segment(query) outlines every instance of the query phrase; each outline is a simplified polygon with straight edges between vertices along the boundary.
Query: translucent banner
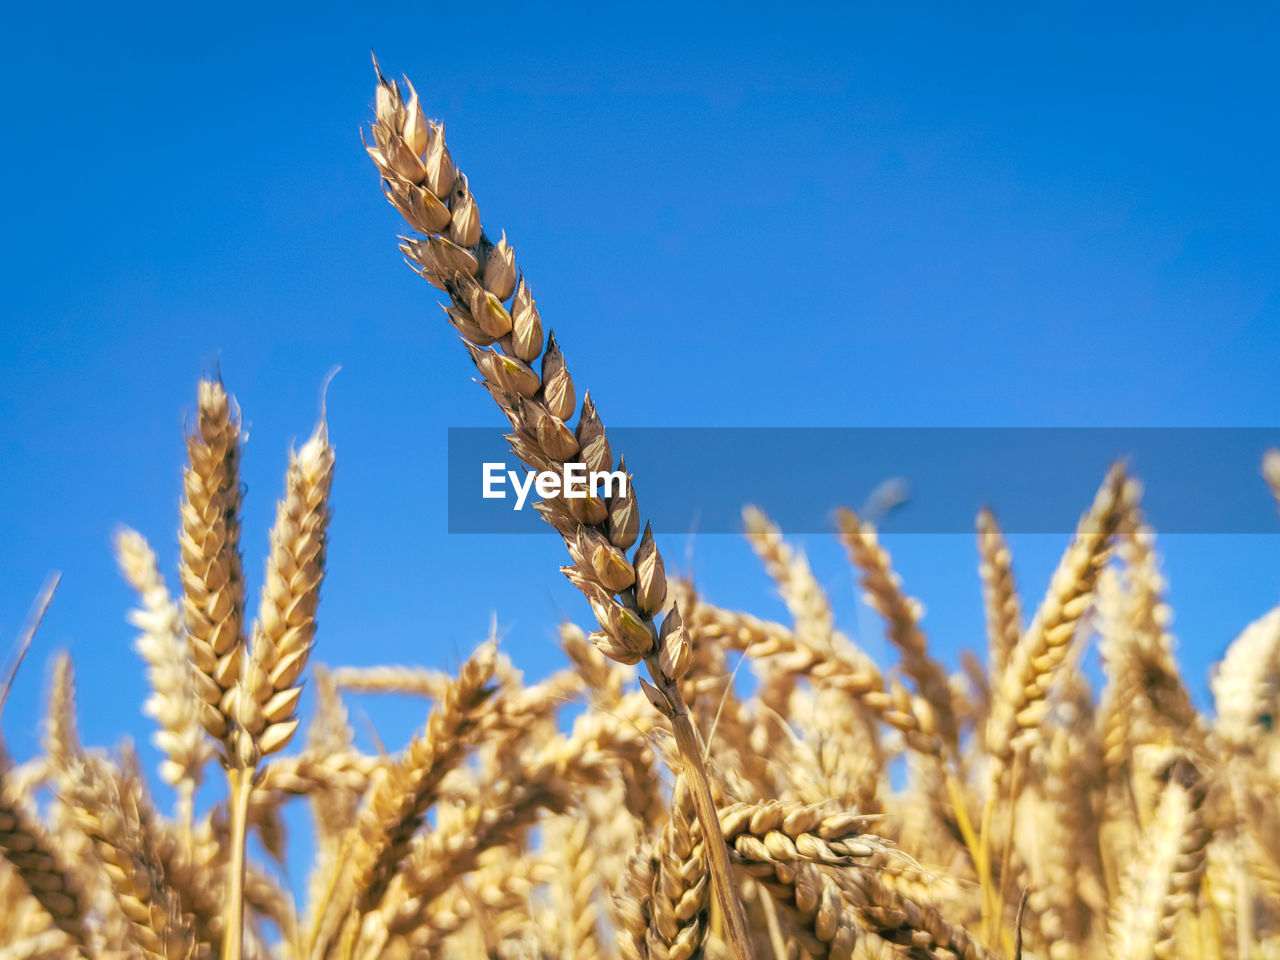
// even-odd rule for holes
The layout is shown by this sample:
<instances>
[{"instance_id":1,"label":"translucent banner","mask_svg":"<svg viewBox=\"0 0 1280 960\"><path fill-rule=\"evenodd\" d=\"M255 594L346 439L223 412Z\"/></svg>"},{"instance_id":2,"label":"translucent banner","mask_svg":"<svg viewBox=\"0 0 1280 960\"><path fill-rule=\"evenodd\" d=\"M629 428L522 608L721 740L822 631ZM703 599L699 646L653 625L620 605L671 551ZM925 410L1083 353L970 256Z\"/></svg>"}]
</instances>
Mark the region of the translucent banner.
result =
<instances>
[{"instance_id":1,"label":"translucent banner","mask_svg":"<svg viewBox=\"0 0 1280 960\"><path fill-rule=\"evenodd\" d=\"M1264 452L1280 444L1280 428L631 428L607 431L614 459L624 454L643 516L658 533L736 533L742 530L741 510L747 503L762 506L787 533L831 532L834 510L846 505L862 512L890 533L972 533L976 512L985 505L995 510L1005 531L1016 533L1071 533L1111 465L1120 461L1145 485L1144 511L1161 533L1280 533L1280 518L1259 470ZM533 508L543 493L564 493L566 477L530 477L497 428L452 428L448 445L448 526L451 533L552 533ZM567 479L572 493L590 479L584 468Z\"/></svg>"}]
</instances>

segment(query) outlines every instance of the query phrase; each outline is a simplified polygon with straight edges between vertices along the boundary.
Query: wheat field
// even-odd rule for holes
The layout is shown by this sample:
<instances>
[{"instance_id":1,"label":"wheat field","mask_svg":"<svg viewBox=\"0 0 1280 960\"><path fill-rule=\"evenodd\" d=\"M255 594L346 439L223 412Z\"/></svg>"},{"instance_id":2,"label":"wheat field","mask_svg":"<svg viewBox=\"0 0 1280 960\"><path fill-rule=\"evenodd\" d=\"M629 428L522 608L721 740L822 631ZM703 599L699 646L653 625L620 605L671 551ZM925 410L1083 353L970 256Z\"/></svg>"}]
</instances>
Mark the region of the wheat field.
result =
<instances>
[{"instance_id":1,"label":"wheat field","mask_svg":"<svg viewBox=\"0 0 1280 960\"><path fill-rule=\"evenodd\" d=\"M159 810L135 754L85 746L78 735L73 664L56 660L40 757L0 767L0 958L291 958L297 960L400 958L966 958L1249 960L1280 957L1280 612L1266 611L1233 642L1212 676L1213 715L1200 713L1178 669L1155 534L1143 517L1141 484L1118 464L1102 479L1039 602L1019 595L1010 548L992 512L975 518L988 644L955 675L932 653L920 612L869 522L842 510L836 531L898 662L878 665L840 629L814 570L763 511L747 507L743 529L790 613L784 624L725 608L668 572L633 485L613 498L545 499L536 508L566 542L565 576L584 595L592 629L559 624L565 668L529 683L492 638L468 654L454 677L414 666L331 667L317 623L337 455L323 418L291 457L271 534L261 597L246 597L241 546L241 412L222 382L200 382L177 523L181 560L172 591L145 536L125 529L115 539L117 565L138 596L129 618L152 691L147 703L174 807ZM509 422L511 450L531 469L627 470L588 392L579 390L504 236L485 233L476 197L414 89L379 75L368 147L386 197L416 234L399 247L415 271L444 294L443 308L487 390ZM430 715L406 747L360 752L345 701L354 693L404 693L426 700ZM250 850L281 857L281 811L305 803L314 819L313 869L300 902ZM1097 643L1106 682L1096 694L1081 659ZM222 800L198 811L196 791L203 782L226 783ZM1263 479L1280 498L1280 452L1263 461ZM26 643L54 593L41 595ZM300 731L301 698L315 709Z\"/></svg>"}]
</instances>

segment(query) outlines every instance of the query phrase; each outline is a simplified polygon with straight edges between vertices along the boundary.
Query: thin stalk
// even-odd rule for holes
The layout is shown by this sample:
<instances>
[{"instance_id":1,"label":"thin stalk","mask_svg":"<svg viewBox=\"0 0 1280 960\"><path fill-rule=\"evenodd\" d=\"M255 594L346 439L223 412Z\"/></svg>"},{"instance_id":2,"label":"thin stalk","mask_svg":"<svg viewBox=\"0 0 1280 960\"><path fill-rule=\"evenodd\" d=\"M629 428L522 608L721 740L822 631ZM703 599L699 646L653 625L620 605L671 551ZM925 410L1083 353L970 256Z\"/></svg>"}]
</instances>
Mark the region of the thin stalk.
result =
<instances>
[{"instance_id":1,"label":"thin stalk","mask_svg":"<svg viewBox=\"0 0 1280 960\"><path fill-rule=\"evenodd\" d=\"M1201 906L1210 905L1209 909L1199 909L1195 915L1198 921L1200 956L1206 960L1222 960L1221 946L1223 933L1217 910L1210 907L1213 903L1211 881L1206 870L1199 893Z\"/></svg>"},{"instance_id":2,"label":"thin stalk","mask_svg":"<svg viewBox=\"0 0 1280 960\"><path fill-rule=\"evenodd\" d=\"M232 766L228 771L229 790L228 807L231 854L231 868L225 912L226 932L223 939L222 960L240 960L243 946L243 925L246 833L248 809L252 785L252 771Z\"/></svg>"},{"instance_id":3,"label":"thin stalk","mask_svg":"<svg viewBox=\"0 0 1280 960\"><path fill-rule=\"evenodd\" d=\"M690 787L707 854L713 889L725 923L724 938L737 960L753 960L753 951L741 903L735 892L728 853L719 822L699 741L677 683L665 675L654 657L646 661L655 683L670 705L668 716L671 721L685 776Z\"/></svg>"},{"instance_id":4,"label":"thin stalk","mask_svg":"<svg viewBox=\"0 0 1280 960\"><path fill-rule=\"evenodd\" d=\"M348 916L345 925L339 953L341 960L353 960L358 934L364 917L353 908Z\"/></svg>"},{"instance_id":5,"label":"thin stalk","mask_svg":"<svg viewBox=\"0 0 1280 960\"><path fill-rule=\"evenodd\" d=\"M785 960L789 956L785 939L779 921L775 902L770 895L759 896L760 907L765 916L766 926L775 960Z\"/></svg>"},{"instance_id":6,"label":"thin stalk","mask_svg":"<svg viewBox=\"0 0 1280 960\"><path fill-rule=\"evenodd\" d=\"M1242 821L1244 806L1244 788L1238 766L1232 762L1228 773L1236 820L1234 841L1230 852L1235 863L1236 926L1237 955L1242 959L1250 957L1254 938L1253 917L1253 901L1250 884Z\"/></svg>"},{"instance_id":7,"label":"thin stalk","mask_svg":"<svg viewBox=\"0 0 1280 960\"><path fill-rule=\"evenodd\" d=\"M993 914L1000 927L1003 946L1007 955L1012 955L1014 951L1013 939L1002 923L1006 900L1005 896L1010 873L1012 872L1012 854L1013 848L1012 837L1015 826L1016 808L1013 800L1017 795L1026 755L1024 751L1018 751L1014 757L1011 774L1008 806L1010 811L1010 842L1006 843L1001 862L1001 881L997 891L996 907ZM1021 906L1018 914L1021 916Z\"/></svg>"},{"instance_id":8,"label":"thin stalk","mask_svg":"<svg viewBox=\"0 0 1280 960\"><path fill-rule=\"evenodd\" d=\"M1251 957L1252 944L1254 939L1253 920L1253 903L1250 888L1250 880L1245 862L1243 844L1237 839L1234 854L1237 860L1236 879L1236 927L1237 955L1242 958Z\"/></svg>"},{"instance_id":9,"label":"thin stalk","mask_svg":"<svg viewBox=\"0 0 1280 960\"><path fill-rule=\"evenodd\" d=\"M996 797L1000 778L995 775L985 798L980 829L977 861L975 865L978 872L982 895L982 914L981 937L984 943L989 943L992 919L993 895L990 865L991 841L991 833Z\"/></svg>"},{"instance_id":10,"label":"thin stalk","mask_svg":"<svg viewBox=\"0 0 1280 960\"><path fill-rule=\"evenodd\" d=\"M948 770L945 774L945 785L951 801L961 835L967 849L974 859L976 868L980 849L978 836L975 832L965 804L962 790L954 774ZM982 872L979 868L980 880Z\"/></svg>"},{"instance_id":11,"label":"thin stalk","mask_svg":"<svg viewBox=\"0 0 1280 960\"><path fill-rule=\"evenodd\" d=\"M989 849L984 843L990 820L990 810L984 810L984 825L982 838L976 833L969 815L961 787L954 773L949 769L945 769L944 782L950 798L962 839L973 860L979 879L981 898L981 921L980 936L984 944L990 943L992 912L992 880L990 870Z\"/></svg>"}]
</instances>

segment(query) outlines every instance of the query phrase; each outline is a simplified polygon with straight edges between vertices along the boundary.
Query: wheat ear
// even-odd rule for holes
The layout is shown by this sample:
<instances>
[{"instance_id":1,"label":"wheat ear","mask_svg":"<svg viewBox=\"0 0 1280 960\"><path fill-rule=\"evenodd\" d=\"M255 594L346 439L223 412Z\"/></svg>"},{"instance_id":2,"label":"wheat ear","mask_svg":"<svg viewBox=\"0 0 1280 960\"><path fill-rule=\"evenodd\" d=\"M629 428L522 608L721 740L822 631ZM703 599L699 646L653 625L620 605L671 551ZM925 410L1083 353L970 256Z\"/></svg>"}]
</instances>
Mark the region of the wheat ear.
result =
<instances>
[{"instance_id":1,"label":"wheat ear","mask_svg":"<svg viewBox=\"0 0 1280 960\"><path fill-rule=\"evenodd\" d=\"M182 911L180 897L166 879L156 845L150 814L140 786L133 777L112 770L104 760L81 754L65 759L60 796L80 831L92 841L96 856L107 876L115 901L126 919L129 939L143 955L158 960L189 960L195 941Z\"/></svg>"},{"instance_id":2,"label":"wheat ear","mask_svg":"<svg viewBox=\"0 0 1280 960\"><path fill-rule=\"evenodd\" d=\"M985 736L988 750L1002 765L1012 756L1015 738L1023 731L1035 728L1047 709L1046 696L1060 666L1065 660L1078 624L1092 602L1094 586L1110 549L1113 535L1120 522L1124 481L1124 470L1117 465L1108 474L1053 575L1048 592L1030 627L1009 655L1007 666L992 682L993 705Z\"/></svg>"},{"instance_id":3,"label":"wheat ear","mask_svg":"<svg viewBox=\"0 0 1280 960\"><path fill-rule=\"evenodd\" d=\"M958 743L958 731L950 686L945 671L929 653L927 639L919 625L924 606L903 591L900 576L893 570L890 556L878 540L874 526L861 521L855 512L846 508L837 513L837 522L840 538L848 551L851 562L862 571L861 581L868 604L879 613L886 623L888 637L901 653L903 670L914 682L920 695L932 713L932 725L953 756Z\"/></svg>"},{"instance_id":4,"label":"wheat ear","mask_svg":"<svg viewBox=\"0 0 1280 960\"><path fill-rule=\"evenodd\" d=\"M866 704L837 690L825 689L817 697L823 702L808 713L809 728L805 731L822 744L816 754L826 795L868 810L873 805L884 765L875 727L876 715ZM770 575L794 620L795 643L830 661L856 656L856 650L849 638L835 629L831 604L804 554L785 543L780 530L759 508L749 507L742 511L747 539ZM788 716L799 673L785 668L777 656L759 662L763 676L758 695L761 702L782 717ZM840 768L834 761L835 755L858 755L866 760L861 766ZM742 772L749 774L749 761Z\"/></svg>"},{"instance_id":5,"label":"wheat ear","mask_svg":"<svg viewBox=\"0 0 1280 960\"><path fill-rule=\"evenodd\" d=\"M330 497L335 457L329 442L326 424L322 418L309 440L290 457L285 496L278 504L258 619L254 627L252 649L239 686L236 702L238 760L243 767L253 769L261 757L278 752L289 742L298 725L297 707L302 687L300 678L309 658L316 627L316 613L324 570Z\"/></svg>"},{"instance_id":6,"label":"wheat ear","mask_svg":"<svg viewBox=\"0 0 1280 960\"><path fill-rule=\"evenodd\" d=\"M653 879L656 867L650 840L641 835L629 856L622 874L612 895L614 914L617 920L615 936L618 953L623 960L648 960L646 940L650 922Z\"/></svg>"},{"instance_id":7,"label":"wheat ear","mask_svg":"<svg viewBox=\"0 0 1280 960\"><path fill-rule=\"evenodd\" d=\"M980 561L979 571L982 582L988 641L990 676L998 676L1003 672L1010 653L1016 646L1023 630L1021 607L1013 573L1011 551L993 512L984 507L977 516L977 536Z\"/></svg>"},{"instance_id":8,"label":"wheat ear","mask_svg":"<svg viewBox=\"0 0 1280 960\"><path fill-rule=\"evenodd\" d=\"M834 630L834 617L828 597L820 585L803 553L793 549L783 539L781 531L760 508L749 507L742 511L747 539L772 579L795 622L795 631L800 642L816 649L831 648Z\"/></svg>"},{"instance_id":9,"label":"wheat ear","mask_svg":"<svg viewBox=\"0 0 1280 960\"><path fill-rule=\"evenodd\" d=\"M1009 655L1003 671L991 678L992 702L985 730L985 745L991 757L978 842L974 860L983 894L983 934L1000 921L1004 890L993 885L991 821L1009 775L1014 753L1038 728L1049 707L1048 693L1068 656L1080 622L1093 603L1096 583L1108 556L1124 507L1125 472L1120 464L1109 471L1052 576L1048 591L1032 622ZM1005 941L1007 950L1012 944L1011 937Z\"/></svg>"},{"instance_id":10,"label":"wheat ear","mask_svg":"<svg viewBox=\"0 0 1280 960\"><path fill-rule=\"evenodd\" d=\"M545 828L549 848L558 851L557 876L554 886L556 912L559 919L561 957L565 960L595 960L605 955L599 943L598 930L600 915L596 898L601 865L591 838L593 822L584 809L578 816L571 814L557 818Z\"/></svg>"},{"instance_id":11,"label":"wheat ear","mask_svg":"<svg viewBox=\"0 0 1280 960\"><path fill-rule=\"evenodd\" d=\"M862 925L882 939L908 949L908 956L956 958L960 960L999 960L999 956L980 944L963 926L948 921L934 904L920 902L896 892L885 885L874 870L852 870L836 873L836 880Z\"/></svg>"},{"instance_id":12,"label":"wheat ear","mask_svg":"<svg viewBox=\"0 0 1280 960\"><path fill-rule=\"evenodd\" d=\"M438 700L451 681L446 673L428 668L395 666L391 667L337 667L332 670L333 683L337 689L354 693L412 694Z\"/></svg>"},{"instance_id":13,"label":"wheat ear","mask_svg":"<svg viewBox=\"0 0 1280 960\"><path fill-rule=\"evenodd\" d=\"M1112 956L1137 959L1153 957L1168 960L1175 956L1174 939L1178 914L1194 902L1199 880L1205 869L1205 848L1210 835L1203 822L1202 809L1208 787L1204 779L1191 763L1180 757L1172 761L1165 775L1166 781L1154 819L1142 842L1142 855L1133 864L1126 878L1111 921Z\"/></svg>"},{"instance_id":14,"label":"wheat ear","mask_svg":"<svg viewBox=\"0 0 1280 960\"><path fill-rule=\"evenodd\" d=\"M184 499L181 510L181 576L184 592L183 610L196 691L202 703L200 719L207 732L222 743L225 756L234 757L233 691L240 672L244 642L242 625L244 589L239 548L241 491L239 483L240 429L236 406L219 381L203 381L198 386L197 428L187 438L189 465L184 472Z\"/></svg>"},{"instance_id":15,"label":"wheat ear","mask_svg":"<svg viewBox=\"0 0 1280 960\"><path fill-rule=\"evenodd\" d=\"M178 815L188 832L193 824L194 793L203 779L203 771L213 754L210 742L201 726L201 705L195 694L192 668L183 631L181 607L173 600L158 569L156 555L144 537L134 530L122 529L115 537L116 559L123 575L137 593L142 605L130 613L129 622L141 631L134 646L147 665L151 692L143 708L162 728L153 735L154 744L165 754L160 766L161 779L175 787L178 797Z\"/></svg>"},{"instance_id":16,"label":"wheat ear","mask_svg":"<svg viewBox=\"0 0 1280 960\"><path fill-rule=\"evenodd\" d=\"M337 887L315 905L311 955L323 956L338 924L343 922L350 911L366 914L378 906L399 865L408 852L410 842L436 798L444 777L458 766L470 750L490 710L489 703L496 689L491 684L496 667L496 649L492 643L485 643L471 656L429 717L425 732L414 739L397 762L391 765L374 784L344 846L346 877L333 877Z\"/></svg>"},{"instance_id":17,"label":"wheat ear","mask_svg":"<svg viewBox=\"0 0 1280 960\"><path fill-rule=\"evenodd\" d=\"M700 600L691 608L689 627L696 649L715 642L754 658L775 658L776 667L806 676L821 685L837 689L857 699L860 705L901 734L911 748L929 756L941 756L942 744L929 705L911 694L900 683L887 683L878 666L862 651L851 645L823 650L815 648L782 625L726 610Z\"/></svg>"},{"instance_id":18,"label":"wheat ear","mask_svg":"<svg viewBox=\"0 0 1280 960\"><path fill-rule=\"evenodd\" d=\"M323 575L329 513L328 503L335 459L323 414L311 438L298 450L291 453L284 499L278 502L258 619L254 626L252 648L235 683L229 706L231 723L226 742L235 746L227 761L231 865L227 902L227 929L223 944L223 960L239 960L243 942L243 923L246 833L255 777L261 757L278 752L289 742L299 723L296 714L302 688L301 675L307 663L315 634L315 617Z\"/></svg>"},{"instance_id":19,"label":"wheat ear","mask_svg":"<svg viewBox=\"0 0 1280 960\"><path fill-rule=\"evenodd\" d=\"M60 771L82 751L76 712L76 695L74 669L70 655L63 651L55 657L49 693L43 736L45 752L51 765Z\"/></svg>"},{"instance_id":20,"label":"wheat ear","mask_svg":"<svg viewBox=\"0 0 1280 960\"><path fill-rule=\"evenodd\" d=\"M710 880L700 831L695 831L696 818L688 789L682 778L674 789L668 821L653 852L656 865L649 904L649 918L646 940L647 955L654 960L683 960L701 955L708 932L710 904Z\"/></svg>"},{"instance_id":21,"label":"wheat ear","mask_svg":"<svg viewBox=\"0 0 1280 960\"><path fill-rule=\"evenodd\" d=\"M1168 629L1173 616L1165 597L1166 583L1160 569L1160 559L1156 550L1154 530L1146 523L1141 508L1142 486L1135 478L1125 484L1126 509L1122 516L1116 550L1123 563L1125 614L1132 642L1130 649L1141 684L1136 691L1135 704L1145 715L1142 719L1146 730L1134 731L1151 742L1170 736L1199 751L1204 749L1205 725L1183 681L1175 656L1175 641Z\"/></svg>"},{"instance_id":22,"label":"wheat ear","mask_svg":"<svg viewBox=\"0 0 1280 960\"><path fill-rule=\"evenodd\" d=\"M575 430L567 425L576 408L576 392L561 350L549 332L544 346L540 317L504 235L495 246L483 233L478 208L465 176L456 170L445 143L443 126L427 122L415 90L406 104L396 83L379 74L371 156L380 171L386 197L426 239L405 241L401 248L423 277L449 294L448 318L459 331L485 385L515 430L507 437L514 452L533 470L557 469L569 462L583 462L588 472L613 471L614 462L602 421L587 395ZM588 598L601 628L591 638L610 658L628 663L645 662L653 683L642 683L654 706L671 720L680 754L707 835L712 875L732 951L744 959L752 954L742 909L732 888L727 851L714 830L715 810L699 740L677 683L689 665L689 639L675 610L659 624L656 619L667 597L664 562L647 525L632 557L626 557L640 533L636 497L629 481L607 501L595 495L580 499L548 498L536 507L564 538L574 564L563 572ZM530 365L541 355L540 373Z\"/></svg>"},{"instance_id":23,"label":"wheat ear","mask_svg":"<svg viewBox=\"0 0 1280 960\"><path fill-rule=\"evenodd\" d=\"M0 756L0 852L56 925L85 955L90 947L85 921L86 905L79 887L47 835L42 824L25 809L22 796L10 779L7 758Z\"/></svg>"},{"instance_id":24,"label":"wheat ear","mask_svg":"<svg viewBox=\"0 0 1280 960\"><path fill-rule=\"evenodd\" d=\"M764 886L792 920L794 935L808 955L847 957L861 936L857 921L834 876L819 865L826 864L854 869L870 868L887 863L887 846L877 838L862 836L857 829L860 818L832 812L827 806L770 801L758 804L736 804L721 810L721 828L740 869Z\"/></svg>"}]
</instances>

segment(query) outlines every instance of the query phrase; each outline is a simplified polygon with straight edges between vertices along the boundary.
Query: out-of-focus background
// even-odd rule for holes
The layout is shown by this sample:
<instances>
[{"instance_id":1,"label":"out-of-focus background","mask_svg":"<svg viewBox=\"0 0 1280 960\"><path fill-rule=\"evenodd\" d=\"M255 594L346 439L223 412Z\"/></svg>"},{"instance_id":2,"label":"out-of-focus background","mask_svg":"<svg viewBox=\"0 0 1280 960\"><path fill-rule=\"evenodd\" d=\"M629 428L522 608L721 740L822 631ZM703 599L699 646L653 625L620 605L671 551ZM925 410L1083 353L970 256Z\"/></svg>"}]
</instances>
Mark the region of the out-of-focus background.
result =
<instances>
[{"instance_id":1,"label":"out-of-focus background","mask_svg":"<svg viewBox=\"0 0 1280 960\"><path fill-rule=\"evenodd\" d=\"M403 265L394 238L404 230L359 142L373 99L372 47L390 75L409 74L471 182L491 236L504 229L577 379L613 426L1280 426L1280 254L1277 11L1260 5L724 5L391 5L19 5L6 11L0 42L4 135L3 325L0 329L0 651L9 648L46 573L62 570L62 586L3 714L8 750L20 759L37 749L48 655L65 647L75 656L84 739L102 745L132 736L152 765L144 676L124 616L135 600L115 570L110 536L123 523L149 536L175 591L180 475L198 376L220 372L245 412L245 558L254 606L288 449L312 430L326 373L341 363L327 400L338 463L329 559L315 659L335 664L418 663L449 668L497 622L504 650L534 677L560 663L553 632L562 616L587 623L589 608L556 571L564 552L555 536L449 536L443 465L448 426L503 426L436 305L436 292ZM1258 479L1259 535L1162 537L1181 662L1203 704L1210 666L1241 627L1280 600L1280 518ZM985 644L972 536L893 537L885 536L908 591L926 602L928 635L948 660ZM690 570L711 599L773 618L786 614L740 536L664 536L669 566ZM884 663L891 659L833 538L802 539L846 629ZM1035 604L1067 537L1014 536L1015 562L1028 609ZM361 737L375 724L393 748L425 717L421 702L356 700ZM830 502L861 505L871 490L846 489Z\"/></svg>"}]
</instances>

